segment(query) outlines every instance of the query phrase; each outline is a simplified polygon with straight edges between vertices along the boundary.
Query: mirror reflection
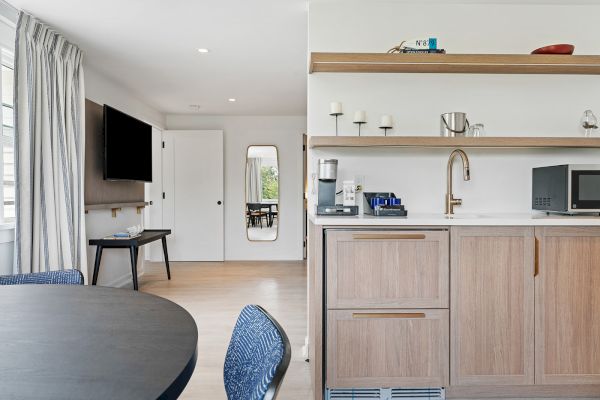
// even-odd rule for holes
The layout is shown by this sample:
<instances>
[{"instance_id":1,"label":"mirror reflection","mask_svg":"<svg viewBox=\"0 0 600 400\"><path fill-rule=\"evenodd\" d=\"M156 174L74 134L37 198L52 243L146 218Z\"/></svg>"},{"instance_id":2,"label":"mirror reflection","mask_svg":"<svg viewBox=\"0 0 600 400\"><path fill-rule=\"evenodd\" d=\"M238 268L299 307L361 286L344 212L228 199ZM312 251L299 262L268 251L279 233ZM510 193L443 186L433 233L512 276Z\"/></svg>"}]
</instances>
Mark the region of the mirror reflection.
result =
<instances>
[{"instance_id":1,"label":"mirror reflection","mask_svg":"<svg viewBox=\"0 0 600 400\"><path fill-rule=\"evenodd\" d=\"M276 146L250 146L247 151L246 166L246 202L245 219L248 239L252 241L272 241L277 240L279 220L279 181L278 154Z\"/></svg>"}]
</instances>

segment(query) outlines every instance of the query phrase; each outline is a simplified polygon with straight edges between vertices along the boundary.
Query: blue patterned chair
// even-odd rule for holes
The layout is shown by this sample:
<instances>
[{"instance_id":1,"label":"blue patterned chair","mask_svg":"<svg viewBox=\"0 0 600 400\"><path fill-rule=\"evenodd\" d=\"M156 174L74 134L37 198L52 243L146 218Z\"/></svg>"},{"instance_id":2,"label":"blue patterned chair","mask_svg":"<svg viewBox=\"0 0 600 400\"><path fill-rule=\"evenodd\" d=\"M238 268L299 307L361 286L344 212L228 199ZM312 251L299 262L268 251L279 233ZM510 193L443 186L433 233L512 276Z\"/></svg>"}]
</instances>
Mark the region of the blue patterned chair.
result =
<instances>
[{"instance_id":1,"label":"blue patterned chair","mask_svg":"<svg viewBox=\"0 0 600 400\"><path fill-rule=\"evenodd\" d=\"M224 380L228 400L274 400L289 365L291 357L291 347L287 336L281 326L260 306L248 305L242 311L236 323L226 356L224 368Z\"/></svg>"},{"instance_id":2,"label":"blue patterned chair","mask_svg":"<svg viewBox=\"0 0 600 400\"><path fill-rule=\"evenodd\" d=\"M61 271L55 271L35 273L0 276L0 285L10 285L33 284L52 284L75 285L84 285L84 278L82 274L79 270L63 270Z\"/></svg>"}]
</instances>

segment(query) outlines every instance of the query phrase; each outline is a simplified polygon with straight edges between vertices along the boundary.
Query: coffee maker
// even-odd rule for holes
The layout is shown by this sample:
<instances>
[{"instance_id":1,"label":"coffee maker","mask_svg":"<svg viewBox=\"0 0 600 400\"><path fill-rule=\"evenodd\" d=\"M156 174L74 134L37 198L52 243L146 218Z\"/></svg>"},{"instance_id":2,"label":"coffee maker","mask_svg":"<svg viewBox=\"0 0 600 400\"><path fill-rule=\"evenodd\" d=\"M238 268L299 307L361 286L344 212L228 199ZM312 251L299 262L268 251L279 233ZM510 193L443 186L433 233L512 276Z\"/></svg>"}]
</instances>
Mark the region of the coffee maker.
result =
<instances>
[{"instance_id":1,"label":"coffee maker","mask_svg":"<svg viewBox=\"0 0 600 400\"><path fill-rule=\"evenodd\" d=\"M358 215L358 205L350 206L336 205L336 195L337 173L338 160L334 159L318 159L318 190L317 215L344 215L348 216Z\"/></svg>"}]
</instances>

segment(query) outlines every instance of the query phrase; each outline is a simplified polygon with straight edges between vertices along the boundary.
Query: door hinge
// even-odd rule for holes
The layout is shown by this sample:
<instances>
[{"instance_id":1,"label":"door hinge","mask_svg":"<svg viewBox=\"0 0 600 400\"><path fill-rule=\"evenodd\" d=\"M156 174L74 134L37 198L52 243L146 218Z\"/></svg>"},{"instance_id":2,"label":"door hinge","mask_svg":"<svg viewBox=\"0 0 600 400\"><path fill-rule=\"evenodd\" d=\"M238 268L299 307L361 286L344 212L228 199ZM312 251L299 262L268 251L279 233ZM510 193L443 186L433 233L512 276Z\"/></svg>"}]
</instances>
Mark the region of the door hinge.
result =
<instances>
[{"instance_id":1,"label":"door hinge","mask_svg":"<svg viewBox=\"0 0 600 400\"><path fill-rule=\"evenodd\" d=\"M166 198L165 193L166 192L162 192L162 199L165 199Z\"/></svg>"},{"instance_id":2,"label":"door hinge","mask_svg":"<svg viewBox=\"0 0 600 400\"><path fill-rule=\"evenodd\" d=\"M302 148L303 151L306 151L306 145L303 145Z\"/></svg>"},{"instance_id":3,"label":"door hinge","mask_svg":"<svg viewBox=\"0 0 600 400\"><path fill-rule=\"evenodd\" d=\"M165 146L165 141L162 141L162 147L164 150Z\"/></svg>"}]
</instances>

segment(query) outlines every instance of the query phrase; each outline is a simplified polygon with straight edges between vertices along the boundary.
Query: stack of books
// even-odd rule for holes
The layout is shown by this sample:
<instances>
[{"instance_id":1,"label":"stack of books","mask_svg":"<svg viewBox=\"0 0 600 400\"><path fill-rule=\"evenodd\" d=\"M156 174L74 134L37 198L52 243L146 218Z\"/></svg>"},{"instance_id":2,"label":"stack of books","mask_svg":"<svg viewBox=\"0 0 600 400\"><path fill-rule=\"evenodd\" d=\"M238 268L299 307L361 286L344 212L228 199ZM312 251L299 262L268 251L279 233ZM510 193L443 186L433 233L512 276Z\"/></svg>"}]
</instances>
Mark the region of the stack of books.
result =
<instances>
[{"instance_id":1,"label":"stack of books","mask_svg":"<svg viewBox=\"0 0 600 400\"><path fill-rule=\"evenodd\" d=\"M408 53L423 54L444 54L446 53L445 49L419 49L403 48L405 49L401 49L400 53L404 54Z\"/></svg>"},{"instance_id":2,"label":"stack of books","mask_svg":"<svg viewBox=\"0 0 600 400\"><path fill-rule=\"evenodd\" d=\"M108 236L107 236L102 239L109 240L126 240L134 238L141 235L138 233L118 232Z\"/></svg>"},{"instance_id":3,"label":"stack of books","mask_svg":"<svg viewBox=\"0 0 600 400\"><path fill-rule=\"evenodd\" d=\"M415 39L403 42L400 47L400 53L432 54L444 54L447 52L443 49L438 49L437 46L438 42L437 38L426 38L424 39Z\"/></svg>"}]
</instances>

